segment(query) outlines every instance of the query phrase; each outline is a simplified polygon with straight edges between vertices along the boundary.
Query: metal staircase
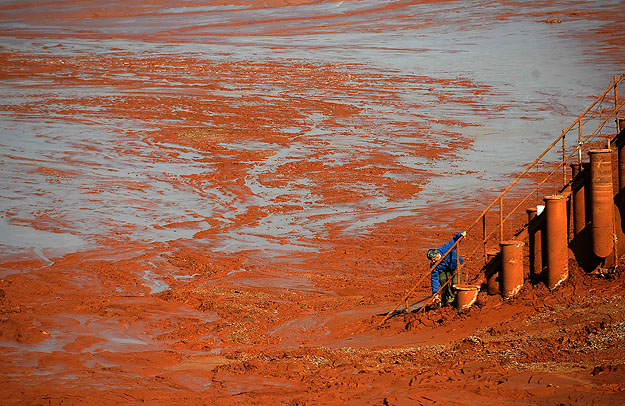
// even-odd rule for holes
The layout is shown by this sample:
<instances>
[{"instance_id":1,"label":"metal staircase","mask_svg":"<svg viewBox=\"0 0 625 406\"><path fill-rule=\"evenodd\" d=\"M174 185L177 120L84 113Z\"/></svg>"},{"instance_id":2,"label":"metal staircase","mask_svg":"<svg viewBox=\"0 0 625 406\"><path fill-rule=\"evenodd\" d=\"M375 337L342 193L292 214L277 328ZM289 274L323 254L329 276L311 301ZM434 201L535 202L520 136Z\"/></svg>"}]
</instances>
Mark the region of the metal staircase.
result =
<instances>
[{"instance_id":1,"label":"metal staircase","mask_svg":"<svg viewBox=\"0 0 625 406\"><path fill-rule=\"evenodd\" d=\"M581 114L531 163L493 200L467 228L467 243L461 244L471 253L463 255L465 262L473 265L465 278L471 284L483 282L489 294L501 294L506 298L511 297L510 283L545 283L553 290L568 277L568 259L571 254L586 272L618 266L618 257L625 253L625 120L620 120L625 104L625 99L619 100L618 87L625 79L624 73L615 77L605 91ZM402 304L410 311L409 298L440 260L423 274L395 308L385 316L380 325L390 318ZM519 271L519 255L529 255L529 272L524 269L522 258ZM448 252L454 249L460 250L460 244L464 239L460 238ZM611 123L616 123L616 131L610 131ZM586 155L590 156L590 162L583 162ZM522 254L518 253L524 246L528 249ZM528 184L535 185L528 193ZM546 191L550 196L543 197Z\"/></svg>"}]
</instances>

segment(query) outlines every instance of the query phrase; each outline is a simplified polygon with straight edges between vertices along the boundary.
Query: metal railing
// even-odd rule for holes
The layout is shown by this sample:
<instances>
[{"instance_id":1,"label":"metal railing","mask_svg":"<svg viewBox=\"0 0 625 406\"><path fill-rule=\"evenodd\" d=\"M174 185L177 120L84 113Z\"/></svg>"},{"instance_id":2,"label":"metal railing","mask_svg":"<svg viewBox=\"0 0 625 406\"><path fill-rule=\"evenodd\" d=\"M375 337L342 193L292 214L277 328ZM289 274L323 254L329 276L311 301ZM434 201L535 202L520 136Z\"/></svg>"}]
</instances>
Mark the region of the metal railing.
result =
<instances>
[{"instance_id":1,"label":"metal railing","mask_svg":"<svg viewBox=\"0 0 625 406\"><path fill-rule=\"evenodd\" d=\"M566 163L576 155L578 163L582 163L582 151L589 145L591 140L599 135L608 121L615 116L617 123L617 134L618 132L618 113L625 104L625 100L619 103L618 94L618 84L625 80L625 72L619 76L615 76L611 85L582 113L577 117L569 127L563 130L561 135L555 140L520 174L483 210L477 218L466 230L471 231L477 224L482 223L482 244L484 261L486 262L488 243L492 237L497 236L496 242L502 242L506 234L505 224L544 184L553 178L560 168L562 169L562 187L558 192L563 192L568 185ZM518 203L508 212L504 212L504 198L520 180L526 178L532 169L536 167L539 161L561 143L562 158L557 162L551 162L552 169L542 180L538 182L535 188L519 199ZM498 225L492 230L488 230L486 219L491 210L498 205ZM571 152L567 151L566 135L577 127L576 142ZM582 127L583 123L593 120L599 123L588 135L584 136ZM607 110L602 107L606 97L613 89L614 93L614 106ZM479 247L466 257L473 257ZM610 139L608 138L606 147L610 148ZM592 110L599 105L599 111ZM587 117L593 113L592 117Z\"/></svg>"}]
</instances>

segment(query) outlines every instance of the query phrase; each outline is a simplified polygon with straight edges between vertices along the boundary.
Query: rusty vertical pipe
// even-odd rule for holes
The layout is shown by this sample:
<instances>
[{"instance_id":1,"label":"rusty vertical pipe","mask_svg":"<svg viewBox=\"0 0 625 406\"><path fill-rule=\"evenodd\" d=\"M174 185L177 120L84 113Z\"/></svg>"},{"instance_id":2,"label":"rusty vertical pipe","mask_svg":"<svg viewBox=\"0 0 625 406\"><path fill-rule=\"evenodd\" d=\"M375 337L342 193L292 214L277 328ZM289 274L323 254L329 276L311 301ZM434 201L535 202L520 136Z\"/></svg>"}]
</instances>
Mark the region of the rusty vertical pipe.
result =
<instances>
[{"instance_id":1,"label":"rusty vertical pipe","mask_svg":"<svg viewBox=\"0 0 625 406\"><path fill-rule=\"evenodd\" d=\"M501 292L504 299L511 298L519 292L523 285L524 280L523 273L523 242L519 241L510 240L508 241L501 241L500 243L502 259L502 264L500 274Z\"/></svg>"},{"instance_id":2,"label":"rusty vertical pipe","mask_svg":"<svg viewBox=\"0 0 625 406\"><path fill-rule=\"evenodd\" d=\"M574 236L577 236L582 231L586 224L585 190L584 181L584 176L582 173L582 163L571 164L572 172L572 177L573 181L571 187L572 217Z\"/></svg>"},{"instance_id":3,"label":"rusty vertical pipe","mask_svg":"<svg viewBox=\"0 0 625 406\"><path fill-rule=\"evenodd\" d=\"M590 162L582 163L582 170L584 174L584 192L585 200L584 198L585 204L585 227L590 227L590 223L592 218L592 206L591 202L592 200L590 178Z\"/></svg>"},{"instance_id":4,"label":"rusty vertical pipe","mask_svg":"<svg viewBox=\"0 0 625 406\"><path fill-rule=\"evenodd\" d=\"M532 223L537 214L537 208L533 207L525 210L528 215L528 229L529 263L530 280L536 280L542 271L542 257L541 253L542 243L542 234L541 227L532 226Z\"/></svg>"},{"instance_id":5,"label":"rusty vertical pipe","mask_svg":"<svg viewBox=\"0 0 625 406\"><path fill-rule=\"evenodd\" d=\"M528 214L528 223L530 222L536 217L537 213L537 208L535 207L530 208L526 209L526 213Z\"/></svg>"},{"instance_id":6,"label":"rusty vertical pipe","mask_svg":"<svg viewBox=\"0 0 625 406\"><path fill-rule=\"evenodd\" d=\"M531 229L531 224L537 213L537 209L535 207L526 209L526 212L528 216L528 235L529 257L529 267L530 275L533 275L535 272L537 262L535 257L536 239L536 231Z\"/></svg>"},{"instance_id":7,"label":"rusty vertical pipe","mask_svg":"<svg viewBox=\"0 0 625 406\"><path fill-rule=\"evenodd\" d=\"M562 195L545 196L545 206L546 217L545 221L546 249L544 253L547 259L546 282L549 289L552 290L558 287L562 282L568 278L568 247L566 197Z\"/></svg>"},{"instance_id":8,"label":"rusty vertical pipe","mask_svg":"<svg viewBox=\"0 0 625 406\"><path fill-rule=\"evenodd\" d=\"M610 255L613 250L613 223L614 219L613 210L613 196L612 173L611 157L612 151L609 149L595 149L589 151L591 167L590 175L591 179L591 218L592 240L593 251L599 258L604 258Z\"/></svg>"}]
</instances>

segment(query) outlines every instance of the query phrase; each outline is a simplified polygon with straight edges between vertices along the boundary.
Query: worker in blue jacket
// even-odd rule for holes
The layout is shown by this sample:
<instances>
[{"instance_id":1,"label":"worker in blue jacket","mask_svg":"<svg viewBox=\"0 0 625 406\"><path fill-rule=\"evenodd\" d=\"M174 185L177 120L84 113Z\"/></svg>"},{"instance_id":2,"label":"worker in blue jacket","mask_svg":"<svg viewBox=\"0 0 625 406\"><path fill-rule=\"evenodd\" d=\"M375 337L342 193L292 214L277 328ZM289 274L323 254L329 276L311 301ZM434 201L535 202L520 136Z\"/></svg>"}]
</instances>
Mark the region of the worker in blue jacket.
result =
<instances>
[{"instance_id":1,"label":"worker in blue jacket","mask_svg":"<svg viewBox=\"0 0 625 406\"><path fill-rule=\"evenodd\" d=\"M454 276L458 264L463 264L463 258L457 254L455 247L436 267L431 270L431 286L433 295L439 291L439 287L445 284L449 279L453 277L452 282L443 288L440 297L440 301L435 295L435 302L438 306L445 305L452 303L455 296L451 285L457 283L461 276L461 270ZM455 235L449 242L437 249L431 249L427 251L427 256L432 266L451 248L458 239L466 236L466 231Z\"/></svg>"}]
</instances>

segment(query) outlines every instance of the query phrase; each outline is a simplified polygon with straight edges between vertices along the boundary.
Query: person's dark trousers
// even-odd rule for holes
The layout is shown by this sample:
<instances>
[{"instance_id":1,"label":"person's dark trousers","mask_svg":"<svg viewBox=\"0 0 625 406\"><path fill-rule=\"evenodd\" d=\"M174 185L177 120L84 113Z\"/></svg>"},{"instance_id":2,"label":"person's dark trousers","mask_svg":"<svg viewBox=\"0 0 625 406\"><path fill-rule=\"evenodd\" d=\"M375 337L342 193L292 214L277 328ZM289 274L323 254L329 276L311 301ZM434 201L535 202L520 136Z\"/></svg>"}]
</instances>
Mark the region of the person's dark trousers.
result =
<instances>
[{"instance_id":1,"label":"person's dark trousers","mask_svg":"<svg viewBox=\"0 0 625 406\"><path fill-rule=\"evenodd\" d=\"M453 303L455 296L452 286L458 283L459 278L461 274L461 270L453 277L453 281L442 289L441 294L441 302L443 306ZM455 270L451 271L447 271L439 273L439 286L443 286L448 280L455 272Z\"/></svg>"}]
</instances>

